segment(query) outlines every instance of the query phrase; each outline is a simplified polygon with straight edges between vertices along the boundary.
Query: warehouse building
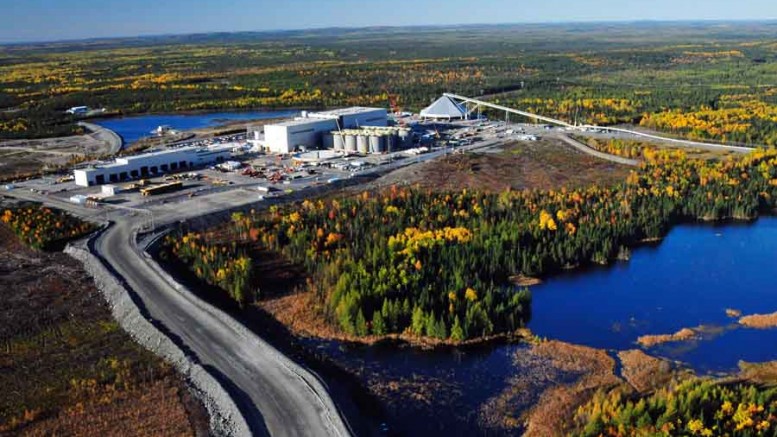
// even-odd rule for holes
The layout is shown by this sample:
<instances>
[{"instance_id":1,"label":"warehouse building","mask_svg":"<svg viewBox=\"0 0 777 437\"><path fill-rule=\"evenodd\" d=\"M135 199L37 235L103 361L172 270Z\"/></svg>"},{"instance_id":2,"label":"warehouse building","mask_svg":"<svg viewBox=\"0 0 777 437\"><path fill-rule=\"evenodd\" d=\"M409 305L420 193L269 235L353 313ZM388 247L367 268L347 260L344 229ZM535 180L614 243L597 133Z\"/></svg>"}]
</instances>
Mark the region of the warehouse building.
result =
<instances>
[{"instance_id":1,"label":"warehouse building","mask_svg":"<svg viewBox=\"0 0 777 437\"><path fill-rule=\"evenodd\" d=\"M185 147L141 154L133 156L118 158L113 163L102 165L97 165L82 169L74 170L75 184L81 186L100 185L159 175L226 161L232 156L233 145L221 145L207 148L199 147Z\"/></svg>"},{"instance_id":2,"label":"warehouse building","mask_svg":"<svg viewBox=\"0 0 777 437\"><path fill-rule=\"evenodd\" d=\"M249 132L249 142L256 147L275 153L287 154L302 148L314 149L321 147L326 137L330 132L346 129L353 129L370 126L383 127L388 126L388 114L386 109L380 108L353 107L320 112L303 112L301 117L283 122L264 126L263 136L259 131Z\"/></svg>"},{"instance_id":3,"label":"warehouse building","mask_svg":"<svg viewBox=\"0 0 777 437\"><path fill-rule=\"evenodd\" d=\"M311 148L316 147L322 142L322 138L324 134L337 129L337 120L326 119L298 118L296 119L265 126L264 143L265 149L271 152L284 154L292 152L300 146L310 147Z\"/></svg>"},{"instance_id":4,"label":"warehouse building","mask_svg":"<svg viewBox=\"0 0 777 437\"><path fill-rule=\"evenodd\" d=\"M307 118L336 120L338 129L351 129L365 127L384 127L388 125L388 114L386 109L382 108L351 107L321 112L312 112L307 114Z\"/></svg>"}]
</instances>

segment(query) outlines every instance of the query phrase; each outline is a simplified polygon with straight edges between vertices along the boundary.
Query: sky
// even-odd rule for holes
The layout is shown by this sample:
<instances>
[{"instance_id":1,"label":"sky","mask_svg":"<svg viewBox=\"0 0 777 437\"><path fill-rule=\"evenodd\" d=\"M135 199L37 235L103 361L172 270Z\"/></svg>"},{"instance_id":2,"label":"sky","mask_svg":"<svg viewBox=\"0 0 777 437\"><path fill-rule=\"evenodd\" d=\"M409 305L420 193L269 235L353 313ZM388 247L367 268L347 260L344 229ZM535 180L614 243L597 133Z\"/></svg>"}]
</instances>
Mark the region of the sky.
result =
<instances>
[{"instance_id":1,"label":"sky","mask_svg":"<svg viewBox=\"0 0 777 437\"><path fill-rule=\"evenodd\" d=\"M420 25L562 22L658 20L754 20L777 19L777 0L391 0L139 0L0 0L0 42L47 41L106 37L215 32L260 31L330 27L396 26Z\"/></svg>"}]
</instances>

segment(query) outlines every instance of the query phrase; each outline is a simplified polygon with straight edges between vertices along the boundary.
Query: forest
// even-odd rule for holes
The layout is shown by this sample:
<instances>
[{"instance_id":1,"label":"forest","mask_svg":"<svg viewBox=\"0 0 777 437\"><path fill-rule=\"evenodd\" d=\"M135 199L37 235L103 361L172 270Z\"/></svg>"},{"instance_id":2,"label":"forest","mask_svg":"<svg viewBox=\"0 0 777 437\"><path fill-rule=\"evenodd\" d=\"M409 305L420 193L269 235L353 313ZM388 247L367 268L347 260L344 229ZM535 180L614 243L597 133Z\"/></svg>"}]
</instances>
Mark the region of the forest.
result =
<instances>
[{"instance_id":1,"label":"forest","mask_svg":"<svg viewBox=\"0 0 777 437\"><path fill-rule=\"evenodd\" d=\"M245 33L107 40L103 41L0 46L0 138L30 138L80 133L73 117L63 113L68 107L86 105L116 114L285 108L311 109L352 105L388 106L393 96L402 110L419 110L443 92L453 91L467 96L483 96L496 102L582 124L632 124L685 137L750 144L776 145L777 91L774 79L777 69L777 47L772 23L733 23L729 26L709 27L687 23L656 23L652 24L470 26L463 29L446 27L303 31L287 33Z\"/></svg>"},{"instance_id":2,"label":"forest","mask_svg":"<svg viewBox=\"0 0 777 437\"><path fill-rule=\"evenodd\" d=\"M607 394L599 392L585 405L579 408L575 418L581 431L571 434L583 436L672 436L679 435L702 436L743 436L774 435L777 425L777 389L760 387L751 383L738 383L728 384L708 379L694 378L658 389L655 393L645 396L631 397L617 390Z\"/></svg>"},{"instance_id":3,"label":"forest","mask_svg":"<svg viewBox=\"0 0 777 437\"><path fill-rule=\"evenodd\" d=\"M777 150L757 150L747 155L716 160L690 159L682 150L643 148L644 163L618 186L574 189L510 191L488 193L468 191L436 193L405 187L347 197L310 201L232 216L230 224L198 234L182 230L166 238L166 254L180 258L202 279L219 286L242 303L261 297L257 278L250 278L252 250L270 251L304 268L308 276L306 289L316 297L322 317L346 335L357 337L396 334L458 341L511 333L524 326L531 316L531 294L509 284L512 275L540 276L589 264L607 264L641 242L661 239L673 224L685 221L750 220L777 207Z\"/></svg>"},{"instance_id":4,"label":"forest","mask_svg":"<svg viewBox=\"0 0 777 437\"><path fill-rule=\"evenodd\" d=\"M96 229L94 225L80 220L60 210L49 208L39 204L30 204L13 208L5 209L0 217L0 221L8 226L19 238L25 244L33 249L46 250L54 248L69 240L75 239L90 233Z\"/></svg>"}]
</instances>

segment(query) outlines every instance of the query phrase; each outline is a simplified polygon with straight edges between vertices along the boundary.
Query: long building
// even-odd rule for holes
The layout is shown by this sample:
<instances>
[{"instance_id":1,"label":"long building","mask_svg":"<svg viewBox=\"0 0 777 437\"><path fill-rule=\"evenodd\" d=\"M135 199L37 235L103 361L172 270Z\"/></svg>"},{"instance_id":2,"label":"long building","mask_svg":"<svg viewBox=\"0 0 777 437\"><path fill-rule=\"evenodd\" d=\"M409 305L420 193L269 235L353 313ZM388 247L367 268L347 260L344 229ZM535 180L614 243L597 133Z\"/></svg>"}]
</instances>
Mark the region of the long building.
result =
<instances>
[{"instance_id":1,"label":"long building","mask_svg":"<svg viewBox=\"0 0 777 437\"><path fill-rule=\"evenodd\" d=\"M302 146L306 148L318 148L323 144L325 136L331 132L346 129L353 129L370 126L379 127L384 127L388 125L388 114L386 109L382 108L352 107L320 112L303 112L302 116L295 119L265 126L263 138L258 131L248 136L254 138L248 142L258 143L266 150L275 153L291 153Z\"/></svg>"},{"instance_id":2,"label":"long building","mask_svg":"<svg viewBox=\"0 0 777 437\"><path fill-rule=\"evenodd\" d=\"M231 158L233 145L222 145L210 147L185 147L141 154L127 157L117 158L112 164L96 165L82 169L74 170L75 184L81 186L100 185L159 175L170 172L179 171L225 161Z\"/></svg>"},{"instance_id":3,"label":"long building","mask_svg":"<svg viewBox=\"0 0 777 437\"><path fill-rule=\"evenodd\" d=\"M307 114L308 118L324 119L335 120L339 129L351 129L365 127L384 127L388 125L388 114L385 108L351 107L320 112L312 112Z\"/></svg>"}]
</instances>

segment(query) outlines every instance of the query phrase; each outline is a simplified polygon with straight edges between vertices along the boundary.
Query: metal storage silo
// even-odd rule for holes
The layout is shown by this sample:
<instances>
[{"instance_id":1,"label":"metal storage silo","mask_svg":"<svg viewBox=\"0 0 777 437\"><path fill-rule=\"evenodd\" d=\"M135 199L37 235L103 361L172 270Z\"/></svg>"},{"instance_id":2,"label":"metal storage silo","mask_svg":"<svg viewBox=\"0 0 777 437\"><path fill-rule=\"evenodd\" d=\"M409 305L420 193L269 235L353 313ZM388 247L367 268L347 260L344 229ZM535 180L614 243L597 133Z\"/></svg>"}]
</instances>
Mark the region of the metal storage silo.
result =
<instances>
[{"instance_id":1,"label":"metal storage silo","mask_svg":"<svg viewBox=\"0 0 777 437\"><path fill-rule=\"evenodd\" d=\"M334 149L340 151L345 149L344 137L342 134L338 133L333 133L333 137Z\"/></svg>"},{"instance_id":2,"label":"metal storage silo","mask_svg":"<svg viewBox=\"0 0 777 437\"><path fill-rule=\"evenodd\" d=\"M357 149L359 153L365 154L369 152L369 142L368 137L367 135L362 133L363 134L358 134L356 138L357 144Z\"/></svg>"},{"instance_id":3,"label":"metal storage silo","mask_svg":"<svg viewBox=\"0 0 777 437\"><path fill-rule=\"evenodd\" d=\"M396 139L397 138L395 134L391 133L390 133L385 136L386 146L386 151L389 152L393 152L397 150Z\"/></svg>"},{"instance_id":4,"label":"metal storage silo","mask_svg":"<svg viewBox=\"0 0 777 437\"><path fill-rule=\"evenodd\" d=\"M411 142L410 129L405 128L401 128L400 130L399 128L398 134L399 144L403 147L409 147Z\"/></svg>"},{"instance_id":5,"label":"metal storage silo","mask_svg":"<svg viewBox=\"0 0 777 437\"><path fill-rule=\"evenodd\" d=\"M379 133L376 132L369 136L369 149L370 153L382 153L385 149L385 137Z\"/></svg>"},{"instance_id":6,"label":"metal storage silo","mask_svg":"<svg viewBox=\"0 0 777 437\"><path fill-rule=\"evenodd\" d=\"M355 135L351 133L346 133L345 135L344 133L345 139L345 149L346 151L355 152L357 149L356 139L356 135Z\"/></svg>"}]
</instances>

